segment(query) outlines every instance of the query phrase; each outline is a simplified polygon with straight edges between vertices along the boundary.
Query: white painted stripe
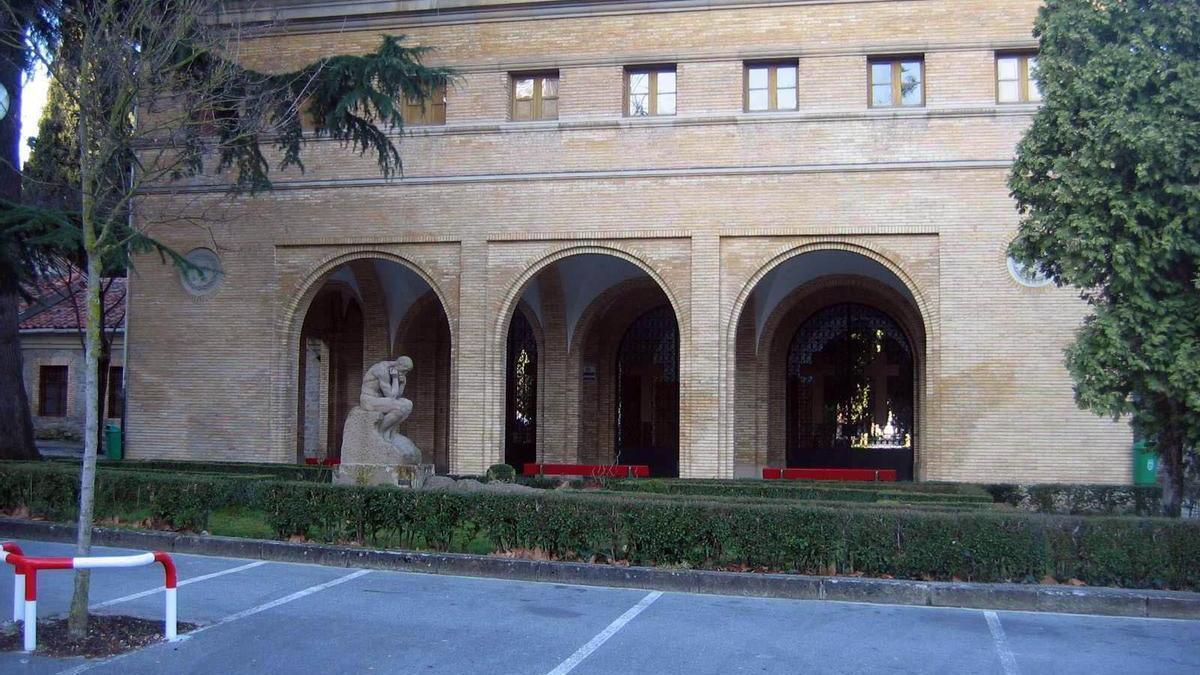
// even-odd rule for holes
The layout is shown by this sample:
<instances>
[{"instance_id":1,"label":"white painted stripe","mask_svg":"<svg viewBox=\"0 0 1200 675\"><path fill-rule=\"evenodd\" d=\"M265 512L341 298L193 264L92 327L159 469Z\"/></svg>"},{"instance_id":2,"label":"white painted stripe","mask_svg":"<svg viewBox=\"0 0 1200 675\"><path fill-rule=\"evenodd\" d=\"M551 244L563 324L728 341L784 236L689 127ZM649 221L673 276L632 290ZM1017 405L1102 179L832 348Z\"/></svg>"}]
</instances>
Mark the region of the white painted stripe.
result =
<instances>
[{"instance_id":1,"label":"white painted stripe","mask_svg":"<svg viewBox=\"0 0 1200 675\"><path fill-rule=\"evenodd\" d=\"M206 625L178 638L183 640L210 629L225 625L234 621L274 608L355 579L367 574L371 570L360 570L324 583L310 587L275 600L225 617L212 624ZM75 675L140 652L142 650L134 650L108 659L89 662L61 671L56 675Z\"/></svg>"},{"instance_id":2,"label":"white painted stripe","mask_svg":"<svg viewBox=\"0 0 1200 675\"><path fill-rule=\"evenodd\" d=\"M611 623L601 632L594 637L586 644L548 673L548 675L565 675L570 672L621 629L657 600L663 593L659 591L655 591L648 594L640 601Z\"/></svg>"},{"instance_id":3,"label":"white painted stripe","mask_svg":"<svg viewBox=\"0 0 1200 675\"><path fill-rule=\"evenodd\" d=\"M369 573L371 570L360 570L324 583L310 587L275 600L234 614L221 619L214 623L198 628L189 634L195 635L204 631L224 625L229 623L291 602L353 580Z\"/></svg>"},{"instance_id":4,"label":"white painted stripe","mask_svg":"<svg viewBox=\"0 0 1200 675\"><path fill-rule=\"evenodd\" d=\"M1005 675L1018 675L1020 671L1017 666L1015 657L1009 646L1005 633L996 612L988 610L984 612L985 617L995 645Z\"/></svg>"},{"instance_id":5,"label":"white painted stripe","mask_svg":"<svg viewBox=\"0 0 1200 675\"><path fill-rule=\"evenodd\" d=\"M247 564L208 574L179 581L176 587L181 587L191 584L246 570L267 564L267 561L256 561ZM151 589L91 605L89 609L94 610L126 602L163 592L163 586Z\"/></svg>"},{"instance_id":6,"label":"white painted stripe","mask_svg":"<svg viewBox=\"0 0 1200 675\"><path fill-rule=\"evenodd\" d=\"M78 569L119 568L140 566L150 564L155 562L153 553L144 553L135 555L102 557L78 557L72 558L73 568Z\"/></svg>"}]
</instances>

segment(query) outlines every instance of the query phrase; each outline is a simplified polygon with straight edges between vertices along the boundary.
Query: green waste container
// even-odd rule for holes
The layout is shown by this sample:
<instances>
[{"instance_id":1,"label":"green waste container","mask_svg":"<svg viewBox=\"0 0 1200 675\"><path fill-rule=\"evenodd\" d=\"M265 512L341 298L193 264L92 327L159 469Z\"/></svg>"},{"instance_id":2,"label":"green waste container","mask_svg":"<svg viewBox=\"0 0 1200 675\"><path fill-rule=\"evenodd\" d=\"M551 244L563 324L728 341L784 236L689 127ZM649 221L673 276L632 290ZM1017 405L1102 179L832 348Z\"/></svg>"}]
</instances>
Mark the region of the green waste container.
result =
<instances>
[{"instance_id":1,"label":"green waste container","mask_svg":"<svg viewBox=\"0 0 1200 675\"><path fill-rule=\"evenodd\" d=\"M1135 442L1133 447L1134 461L1134 481L1136 485L1154 485L1157 481L1158 456L1153 446L1141 440Z\"/></svg>"},{"instance_id":2,"label":"green waste container","mask_svg":"<svg viewBox=\"0 0 1200 675\"><path fill-rule=\"evenodd\" d=\"M123 448L122 429L118 424L106 424L105 431L106 458L112 460L120 460L123 456Z\"/></svg>"}]
</instances>

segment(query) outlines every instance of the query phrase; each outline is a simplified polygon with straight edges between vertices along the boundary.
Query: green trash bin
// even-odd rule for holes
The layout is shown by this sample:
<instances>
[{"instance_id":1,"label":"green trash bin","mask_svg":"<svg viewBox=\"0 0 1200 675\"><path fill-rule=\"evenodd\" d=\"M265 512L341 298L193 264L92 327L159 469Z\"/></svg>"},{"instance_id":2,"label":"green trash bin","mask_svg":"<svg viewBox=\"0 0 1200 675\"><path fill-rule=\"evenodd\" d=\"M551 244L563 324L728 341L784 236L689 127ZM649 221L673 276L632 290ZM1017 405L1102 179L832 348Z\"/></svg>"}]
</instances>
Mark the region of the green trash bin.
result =
<instances>
[{"instance_id":1,"label":"green trash bin","mask_svg":"<svg viewBox=\"0 0 1200 675\"><path fill-rule=\"evenodd\" d=\"M1134 481L1136 485L1155 485L1157 481L1158 457L1157 453L1153 446L1144 441L1140 440L1135 442L1133 447L1134 461Z\"/></svg>"},{"instance_id":2,"label":"green trash bin","mask_svg":"<svg viewBox=\"0 0 1200 675\"><path fill-rule=\"evenodd\" d=\"M112 460L120 460L123 456L123 447L122 430L120 426L116 424L108 423L105 428L106 458Z\"/></svg>"}]
</instances>

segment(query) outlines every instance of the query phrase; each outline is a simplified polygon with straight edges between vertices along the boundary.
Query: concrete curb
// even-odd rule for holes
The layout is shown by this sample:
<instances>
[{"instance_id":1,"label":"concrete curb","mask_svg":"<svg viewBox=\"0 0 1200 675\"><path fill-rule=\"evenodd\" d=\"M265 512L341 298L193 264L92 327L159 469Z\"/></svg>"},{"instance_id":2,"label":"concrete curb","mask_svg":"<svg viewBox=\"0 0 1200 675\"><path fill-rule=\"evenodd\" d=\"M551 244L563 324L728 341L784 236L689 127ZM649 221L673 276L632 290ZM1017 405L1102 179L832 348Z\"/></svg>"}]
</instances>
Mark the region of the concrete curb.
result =
<instances>
[{"instance_id":1,"label":"concrete curb","mask_svg":"<svg viewBox=\"0 0 1200 675\"><path fill-rule=\"evenodd\" d=\"M724 595L963 608L1009 610L1151 618L1200 619L1200 593L1109 588L1008 584L933 582L849 577L829 577L666 569L513 559L478 555L379 550L352 547L99 527L93 529L93 541L96 545L180 553L383 570ZM75 526L17 519L0 518L0 537L70 542L75 540Z\"/></svg>"}]
</instances>

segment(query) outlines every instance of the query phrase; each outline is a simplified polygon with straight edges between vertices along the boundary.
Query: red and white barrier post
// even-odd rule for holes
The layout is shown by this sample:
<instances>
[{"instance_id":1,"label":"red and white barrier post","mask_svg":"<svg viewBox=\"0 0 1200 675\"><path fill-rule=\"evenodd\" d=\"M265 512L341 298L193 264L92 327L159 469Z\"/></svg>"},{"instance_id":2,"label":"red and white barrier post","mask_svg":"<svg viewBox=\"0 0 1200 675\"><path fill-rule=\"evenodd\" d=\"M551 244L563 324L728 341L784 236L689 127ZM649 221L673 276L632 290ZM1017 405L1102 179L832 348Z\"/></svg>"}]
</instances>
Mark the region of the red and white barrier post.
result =
<instances>
[{"instance_id":1,"label":"red and white barrier post","mask_svg":"<svg viewBox=\"0 0 1200 675\"><path fill-rule=\"evenodd\" d=\"M24 568L19 565L14 564L13 604L12 619L15 622L23 620L23 608L25 589L25 579ZM8 555L23 556L23 551L19 545L11 542L4 542L0 547L0 562L7 562Z\"/></svg>"},{"instance_id":2,"label":"red and white barrier post","mask_svg":"<svg viewBox=\"0 0 1200 675\"><path fill-rule=\"evenodd\" d=\"M5 544L2 561L12 564L18 574L23 573L14 584L14 621L21 619L21 613L17 607L18 589L23 589L24 650L31 652L36 648L37 598L37 574L39 570L72 569L127 568L157 563L162 564L164 571L165 615L164 635L167 641L177 641L177 575L175 566L170 556L160 551L124 556L92 557L25 557Z\"/></svg>"}]
</instances>

